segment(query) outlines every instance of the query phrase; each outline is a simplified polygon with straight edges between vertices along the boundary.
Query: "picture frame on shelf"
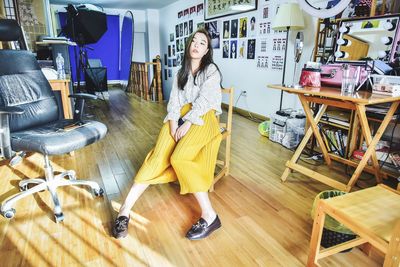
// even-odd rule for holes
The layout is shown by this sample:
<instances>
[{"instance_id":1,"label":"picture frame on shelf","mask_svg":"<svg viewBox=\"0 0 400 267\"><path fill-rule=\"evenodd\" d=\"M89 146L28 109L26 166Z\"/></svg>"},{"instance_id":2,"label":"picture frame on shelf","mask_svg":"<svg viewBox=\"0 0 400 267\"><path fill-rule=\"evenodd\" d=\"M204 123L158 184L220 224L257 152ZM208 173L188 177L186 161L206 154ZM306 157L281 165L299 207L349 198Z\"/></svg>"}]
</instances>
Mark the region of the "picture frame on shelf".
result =
<instances>
[{"instance_id":1,"label":"picture frame on shelf","mask_svg":"<svg viewBox=\"0 0 400 267\"><path fill-rule=\"evenodd\" d=\"M240 1L235 2L230 0L204 0L204 20L209 20L222 17L253 11L257 9L257 0L248 0L247 3L239 3Z\"/></svg>"}]
</instances>

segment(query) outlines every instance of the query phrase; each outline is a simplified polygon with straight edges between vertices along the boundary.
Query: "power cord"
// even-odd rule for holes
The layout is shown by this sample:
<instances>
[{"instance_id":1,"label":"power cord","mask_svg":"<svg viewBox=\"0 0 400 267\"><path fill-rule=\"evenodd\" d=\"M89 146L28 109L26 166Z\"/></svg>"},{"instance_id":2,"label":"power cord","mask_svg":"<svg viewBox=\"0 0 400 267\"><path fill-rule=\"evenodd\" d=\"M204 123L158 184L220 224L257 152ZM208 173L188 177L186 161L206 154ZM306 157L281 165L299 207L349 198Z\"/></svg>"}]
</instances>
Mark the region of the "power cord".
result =
<instances>
[{"instance_id":1,"label":"power cord","mask_svg":"<svg viewBox=\"0 0 400 267\"><path fill-rule=\"evenodd\" d=\"M247 102L246 100L245 102L248 115L247 116L237 111L234 111L235 113L240 115L252 121L259 123L263 122L263 120L256 118L248 111L249 109ZM244 91L242 90L235 103L234 107L237 107L237 105L242 95L246 95L247 93L247 91Z\"/></svg>"}]
</instances>

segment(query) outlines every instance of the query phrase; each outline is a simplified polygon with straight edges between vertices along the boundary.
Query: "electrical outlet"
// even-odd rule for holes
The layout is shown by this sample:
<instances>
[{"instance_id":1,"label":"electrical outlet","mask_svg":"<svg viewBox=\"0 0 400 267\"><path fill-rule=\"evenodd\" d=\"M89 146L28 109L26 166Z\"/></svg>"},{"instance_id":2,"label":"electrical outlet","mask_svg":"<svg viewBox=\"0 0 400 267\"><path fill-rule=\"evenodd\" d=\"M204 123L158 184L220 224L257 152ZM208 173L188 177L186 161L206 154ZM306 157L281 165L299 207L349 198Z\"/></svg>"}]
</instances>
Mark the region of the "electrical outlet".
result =
<instances>
[{"instance_id":1,"label":"electrical outlet","mask_svg":"<svg viewBox=\"0 0 400 267\"><path fill-rule=\"evenodd\" d=\"M247 97L247 91L243 90L242 89L241 94L242 96Z\"/></svg>"}]
</instances>

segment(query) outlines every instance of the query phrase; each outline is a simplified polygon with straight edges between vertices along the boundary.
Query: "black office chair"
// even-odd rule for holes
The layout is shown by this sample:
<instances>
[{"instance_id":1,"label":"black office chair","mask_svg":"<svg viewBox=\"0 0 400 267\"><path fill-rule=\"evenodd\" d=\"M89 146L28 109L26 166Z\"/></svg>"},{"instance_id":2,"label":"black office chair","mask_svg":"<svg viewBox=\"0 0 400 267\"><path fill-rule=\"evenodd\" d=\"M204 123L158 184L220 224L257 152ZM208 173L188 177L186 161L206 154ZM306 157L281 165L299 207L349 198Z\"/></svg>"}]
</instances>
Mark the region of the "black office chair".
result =
<instances>
[{"instance_id":1,"label":"black office chair","mask_svg":"<svg viewBox=\"0 0 400 267\"><path fill-rule=\"evenodd\" d=\"M96 99L96 96L85 94L76 94L69 96L76 99L73 120L59 119L59 107L49 83L42 72L34 56L31 52L20 50L0 50L0 147L3 157L10 159L15 155L14 151L35 152L43 154L45 162L45 178L28 179L20 181L19 186L21 192L8 198L0 204L0 213L7 218L11 218L15 216L14 204L20 199L46 189L50 191L54 204L54 211L56 222L63 221L63 214L56 191L57 187L72 185L81 185L90 187L95 196L103 196L103 191L95 181L76 180L75 172L71 170L55 175L48 156L65 154L84 147L97 141L105 136L107 129L105 125L96 121L83 120L82 116L85 99Z\"/></svg>"}]
</instances>

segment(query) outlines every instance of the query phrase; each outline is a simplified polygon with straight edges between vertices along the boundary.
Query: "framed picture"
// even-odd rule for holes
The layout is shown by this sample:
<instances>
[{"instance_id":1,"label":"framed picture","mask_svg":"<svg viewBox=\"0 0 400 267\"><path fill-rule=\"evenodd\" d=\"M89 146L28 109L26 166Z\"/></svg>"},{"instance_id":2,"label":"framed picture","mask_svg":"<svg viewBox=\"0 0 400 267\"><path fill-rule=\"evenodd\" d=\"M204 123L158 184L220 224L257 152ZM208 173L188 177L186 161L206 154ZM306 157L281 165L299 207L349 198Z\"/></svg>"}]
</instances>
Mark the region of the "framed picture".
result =
<instances>
[{"instance_id":1,"label":"framed picture","mask_svg":"<svg viewBox=\"0 0 400 267\"><path fill-rule=\"evenodd\" d=\"M257 9L257 0L234 1L230 0L204 0L204 4L205 10L204 15L204 19L207 20L213 19L230 15L232 15L252 11Z\"/></svg>"}]
</instances>

